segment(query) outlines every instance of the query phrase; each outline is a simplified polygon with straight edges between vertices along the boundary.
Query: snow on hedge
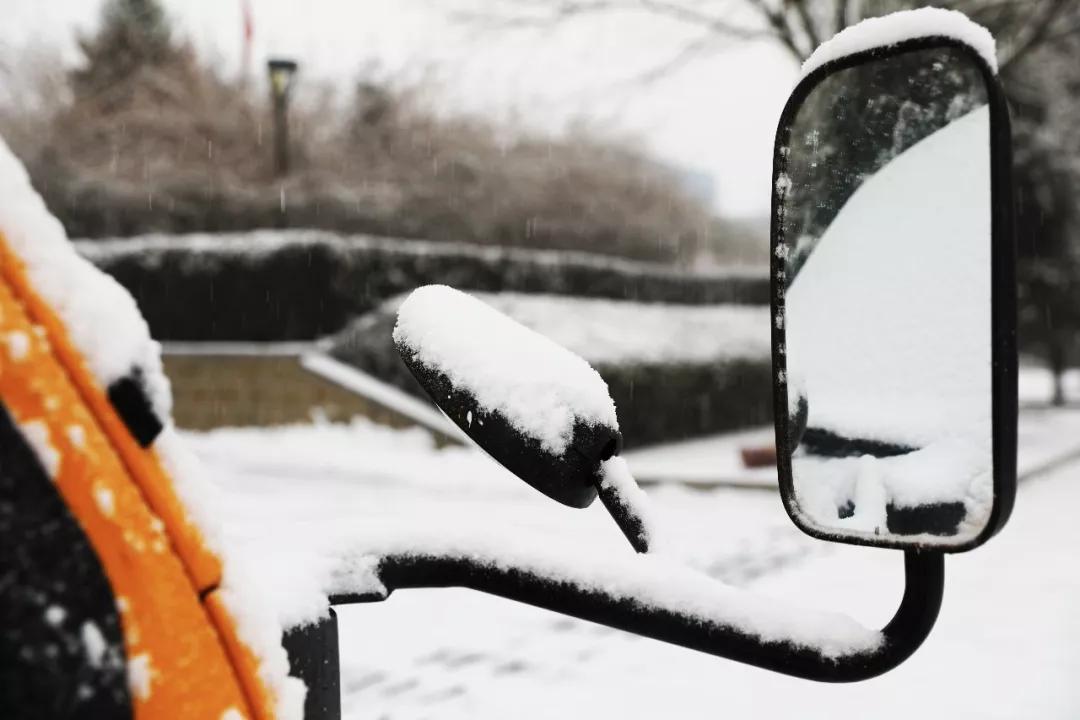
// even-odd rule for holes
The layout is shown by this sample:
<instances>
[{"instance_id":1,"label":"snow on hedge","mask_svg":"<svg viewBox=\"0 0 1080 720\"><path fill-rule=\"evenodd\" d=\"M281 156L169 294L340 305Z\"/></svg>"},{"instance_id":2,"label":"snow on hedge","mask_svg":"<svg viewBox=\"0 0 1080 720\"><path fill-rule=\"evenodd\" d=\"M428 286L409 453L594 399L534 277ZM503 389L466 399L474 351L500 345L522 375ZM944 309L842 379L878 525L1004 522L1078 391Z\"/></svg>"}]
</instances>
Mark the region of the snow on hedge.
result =
<instances>
[{"instance_id":1,"label":"snow on hedge","mask_svg":"<svg viewBox=\"0 0 1080 720\"><path fill-rule=\"evenodd\" d=\"M611 270L631 278L654 276L678 280L719 280L728 279L757 280L763 277L763 269L753 266L737 266L696 270L688 275L687 270L667 264L580 251L514 247L448 241L355 234L347 235L316 229L264 229L241 232L173 234L149 234L136 236L96 239L78 239L73 241L79 253L92 261L101 262L136 256L146 258L148 262L158 262L169 252L185 252L193 257L248 256L254 258L268 256L290 247L327 247L346 255L351 250L370 250L401 255L476 259L490 263L510 261L534 264L551 270L571 265L581 270Z\"/></svg>"},{"instance_id":2,"label":"snow on hedge","mask_svg":"<svg viewBox=\"0 0 1080 720\"><path fill-rule=\"evenodd\" d=\"M763 306L735 305L685 305L665 303L645 303L560 296L511 293L475 293L478 299L597 365L687 363L742 359L768 360L771 356L768 307Z\"/></svg>"},{"instance_id":3,"label":"snow on hedge","mask_svg":"<svg viewBox=\"0 0 1080 720\"><path fill-rule=\"evenodd\" d=\"M845 29L820 45L803 64L801 77L805 77L826 63L873 48L889 46L914 38L941 36L955 39L973 48L986 62L993 71L997 71L996 45L993 37L987 29L976 23L959 11L936 8L922 8L897 12L881 17L869 18Z\"/></svg>"},{"instance_id":4,"label":"snow on hedge","mask_svg":"<svg viewBox=\"0 0 1080 720\"><path fill-rule=\"evenodd\" d=\"M557 455L564 453L572 439L576 423L619 428L615 407L603 378L583 359L546 337L522 325L471 296L443 285L419 287L400 305L393 339L420 363L447 376L455 388L472 394L481 410L502 414L519 432L538 441L543 449Z\"/></svg>"},{"instance_id":5,"label":"snow on hedge","mask_svg":"<svg viewBox=\"0 0 1080 720\"><path fill-rule=\"evenodd\" d=\"M771 361L770 311L767 306L723 304L695 305L603 299L575 296L505 292L495 293L470 291L469 295L598 366L666 364L698 364L736 360ZM380 311L395 315L408 295L401 295L390 299L380 306Z\"/></svg>"},{"instance_id":6,"label":"snow on hedge","mask_svg":"<svg viewBox=\"0 0 1080 720\"><path fill-rule=\"evenodd\" d=\"M117 380L137 374L142 382L157 416L167 423L153 447L168 469L176 491L209 547L223 559L222 592L237 622L240 638L257 654L263 679L276 694L280 718L302 717L303 683L290 677L287 657L281 645L282 626L251 621L272 614L260 588L237 575L237 563L223 553L220 511L216 487L208 482L197 461L188 455L171 424L171 390L162 369L159 344L151 339L148 328L129 292L75 251L60 223L49 212L40 196L36 193L23 166L0 139L0 230L11 251L21 260L34 287L61 320L70 339L103 390Z\"/></svg>"},{"instance_id":7,"label":"snow on hedge","mask_svg":"<svg viewBox=\"0 0 1080 720\"><path fill-rule=\"evenodd\" d=\"M345 236L317 230L260 230L242 233L156 236L75 242L80 253L120 281L135 296L155 335L168 340L260 341L313 339L343 328L351 319L373 310L387 300L427 284L439 283L476 291L500 292L509 291L699 305L729 303L768 305L768 269L691 269L573 251L557 251L356 235ZM216 322L210 326L201 318L216 312Z\"/></svg>"}]
</instances>

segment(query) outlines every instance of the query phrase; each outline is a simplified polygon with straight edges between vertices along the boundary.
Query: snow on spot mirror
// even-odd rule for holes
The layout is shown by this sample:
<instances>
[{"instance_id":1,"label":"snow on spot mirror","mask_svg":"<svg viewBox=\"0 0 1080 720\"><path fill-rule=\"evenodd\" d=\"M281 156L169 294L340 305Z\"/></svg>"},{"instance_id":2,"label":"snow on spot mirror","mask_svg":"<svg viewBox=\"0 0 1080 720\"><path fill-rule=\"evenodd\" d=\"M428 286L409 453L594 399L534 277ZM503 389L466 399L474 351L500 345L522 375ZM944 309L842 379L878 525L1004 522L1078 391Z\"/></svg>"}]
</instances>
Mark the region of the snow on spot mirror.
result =
<instances>
[{"instance_id":1,"label":"snow on spot mirror","mask_svg":"<svg viewBox=\"0 0 1080 720\"><path fill-rule=\"evenodd\" d=\"M929 46L837 64L810 88L782 128L777 150L775 262L778 284L775 317L778 382L787 392L786 448L781 451L791 472L782 483L789 512L803 530L832 539L891 546L958 547L973 543L989 525L994 505L991 261L992 236L990 107L984 70L970 52L952 45Z\"/></svg>"}]
</instances>

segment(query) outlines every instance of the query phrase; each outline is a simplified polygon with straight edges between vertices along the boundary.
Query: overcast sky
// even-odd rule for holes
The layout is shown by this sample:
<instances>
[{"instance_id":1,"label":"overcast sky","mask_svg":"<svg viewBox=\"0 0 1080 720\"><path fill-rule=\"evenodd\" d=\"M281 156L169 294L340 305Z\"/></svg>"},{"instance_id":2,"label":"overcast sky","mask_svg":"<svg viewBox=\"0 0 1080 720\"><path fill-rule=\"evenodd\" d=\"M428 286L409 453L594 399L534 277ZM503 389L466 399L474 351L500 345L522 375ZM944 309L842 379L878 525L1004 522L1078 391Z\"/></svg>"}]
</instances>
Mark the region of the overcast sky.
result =
<instances>
[{"instance_id":1,"label":"overcast sky","mask_svg":"<svg viewBox=\"0 0 1080 720\"><path fill-rule=\"evenodd\" d=\"M713 176L717 207L730 215L755 216L768 212L772 136L779 112L795 80L798 68L781 50L768 43L733 45L649 85L628 81L669 56L691 36L686 28L645 15L630 14L579 23L556 32L487 31L450 21L439 0L250 0L255 20L254 61L259 68L270 54L292 56L302 63L304 76L346 82L363 67L376 64L389 74L434 78L440 107L518 118L544 129L556 130L575 117L637 137L666 162ZM77 58L73 42L74 30L95 25L100 4L95 0L4 0L5 21L0 25L0 39L9 54L34 43L59 45L70 62ZM221 62L227 72L239 72L241 53L241 0L164 0L180 32Z\"/></svg>"}]
</instances>

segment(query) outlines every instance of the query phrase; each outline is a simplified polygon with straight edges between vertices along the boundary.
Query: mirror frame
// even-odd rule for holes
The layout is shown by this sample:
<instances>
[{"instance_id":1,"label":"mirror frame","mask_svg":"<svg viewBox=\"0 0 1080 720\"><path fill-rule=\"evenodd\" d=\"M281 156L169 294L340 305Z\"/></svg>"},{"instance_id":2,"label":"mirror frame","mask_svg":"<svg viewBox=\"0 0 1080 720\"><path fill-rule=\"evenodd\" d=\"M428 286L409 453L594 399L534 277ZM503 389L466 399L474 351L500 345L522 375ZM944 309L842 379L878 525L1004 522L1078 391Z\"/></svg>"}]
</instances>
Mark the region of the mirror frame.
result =
<instances>
[{"instance_id":1,"label":"mirror frame","mask_svg":"<svg viewBox=\"0 0 1080 720\"><path fill-rule=\"evenodd\" d=\"M984 543L1004 526L1014 506L1016 484L1017 416L1016 282L1015 273L1016 248L1013 204L1011 132L1007 102L998 77L978 52L964 42L945 36L923 36L854 53L825 63L801 79L789 98L780 117L774 146L771 198L770 266L773 384L778 478L784 507L794 524L805 533L820 540L875 547L955 553L968 551ZM786 356L783 351L786 340L785 306L786 270L783 264L786 242L781 221L782 203L776 180L787 170L788 158L781 150L788 147L793 122L807 97L825 78L841 70L913 52L933 49L956 49L966 56L978 69L986 87L990 119L991 211L992 433L994 503L985 528L973 539L959 544L928 545L900 540L856 537L806 524L797 512L790 456L786 451L789 429Z\"/></svg>"},{"instance_id":2,"label":"mirror frame","mask_svg":"<svg viewBox=\"0 0 1080 720\"><path fill-rule=\"evenodd\" d=\"M596 477L601 463L621 451L622 435L618 430L604 425L589 426L579 422L574 426L571 444L561 455L555 455L543 449L539 441L515 430L502 412L483 409L472 394L456 387L446 374L419 361L412 346L394 341L402 361L436 406L472 441L494 460L532 487L553 500L572 508L588 508L597 497ZM474 416L488 421L473 422Z\"/></svg>"}]
</instances>

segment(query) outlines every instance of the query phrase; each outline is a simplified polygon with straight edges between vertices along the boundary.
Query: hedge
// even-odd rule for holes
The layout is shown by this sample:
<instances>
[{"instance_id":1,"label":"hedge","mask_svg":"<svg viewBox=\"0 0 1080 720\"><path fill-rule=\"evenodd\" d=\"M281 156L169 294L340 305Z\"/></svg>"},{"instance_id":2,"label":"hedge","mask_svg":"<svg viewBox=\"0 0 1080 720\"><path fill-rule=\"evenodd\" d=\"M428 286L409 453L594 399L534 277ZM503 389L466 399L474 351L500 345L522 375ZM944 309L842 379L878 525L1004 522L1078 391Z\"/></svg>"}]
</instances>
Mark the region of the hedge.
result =
<instances>
[{"instance_id":1,"label":"hedge","mask_svg":"<svg viewBox=\"0 0 1080 720\"><path fill-rule=\"evenodd\" d=\"M772 422L771 359L766 353L759 357L737 358L707 362L592 363L607 384L617 408L625 445L629 448L656 443L680 440ZM327 343L331 355L423 399L428 397L400 360L391 338L397 303L392 301L354 322Z\"/></svg>"},{"instance_id":2,"label":"hedge","mask_svg":"<svg viewBox=\"0 0 1080 720\"><path fill-rule=\"evenodd\" d=\"M494 292L509 291L690 304L768 304L768 276L763 272L689 273L661 265L567 251L542 251L365 236L342 236L320 231L285 230L217 235L159 235L101 241L77 241L76 246L83 255L116 279L134 295L156 339L178 341L290 341L315 339L341 330L350 320L376 308L383 301L424 284L443 283L464 289Z\"/></svg>"}]
</instances>

